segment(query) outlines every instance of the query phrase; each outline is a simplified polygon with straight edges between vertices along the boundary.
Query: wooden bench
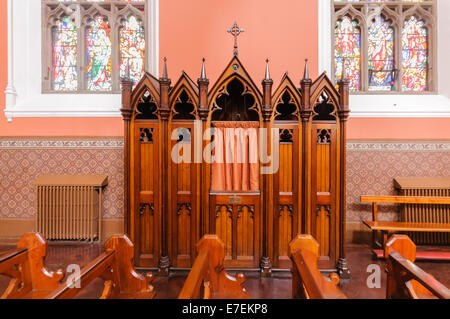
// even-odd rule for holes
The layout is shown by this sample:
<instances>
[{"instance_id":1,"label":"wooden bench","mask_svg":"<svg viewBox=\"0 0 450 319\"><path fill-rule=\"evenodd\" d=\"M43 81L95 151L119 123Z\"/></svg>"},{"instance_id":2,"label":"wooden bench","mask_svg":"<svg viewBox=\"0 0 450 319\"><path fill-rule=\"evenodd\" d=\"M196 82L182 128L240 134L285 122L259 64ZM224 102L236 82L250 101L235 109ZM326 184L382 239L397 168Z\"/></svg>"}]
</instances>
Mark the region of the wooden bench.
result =
<instances>
[{"instance_id":1,"label":"wooden bench","mask_svg":"<svg viewBox=\"0 0 450 319\"><path fill-rule=\"evenodd\" d=\"M361 196L361 203L372 203L372 221L362 221L373 233L373 243L374 253L378 258L383 258L385 244L387 240L389 232L450 232L450 223L428 223L396 222L387 222L378 220L378 203L405 204L435 204L446 205L450 204L450 197L418 197L396 196ZM422 260L450 260L450 252L430 252L417 252L417 259ZM378 232L382 232L381 242L377 241L377 236Z\"/></svg>"},{"instance_id":2,"label":"wooden bench","mask_svg":"<svg viewBox=\"0 0 450 319\"><path fill-rule=\"evenodd\" d=\"M315 239L310 235L297 235L289 245L289 253L292 263L292 294L294 299L348 299L340 290L337 285L339 284L339 277L336 273L331 274L329 278L320 273L317 265L319 249L319 245Z\"/></svg>"},{"instance_id":3,"label":"wooden bench","mask_svg":"<svg viewBox=\"0 0 450 319\"><path fill-rule=\"evenodd\" d=\"M177 299L249 299L249 294L242 285L245 280L244 274L239 273L235 276L228 274L224 268L225 250L224 244L217 235L205 235L197 244L198 255Z\"/></svg>"},{"instance_id":4,"label":"wooden bench","mask_svg":"<svg viewBox=\"0 0 450 319\"><path fill-rule=\"evenodd\" d=\"M47 299L72 299L97 278L101 278L105 281L102 293L99 299L153 299L156 293L151 283L154 278L152 274L142 275L135 270L133 265L134 251L134 246L130 239L125 235L114 236L105 243L105 252L99 256L82 269L79 277L75 278L73 282L66 282L59 285L52 293L47 296ZM79 282L78 286L73 283Z\"/></svg>"},{"instance_id":5,"label":"wooden bench","mask_svg":"<svg viewBox=\"0 0 450 319\"><path fill-rule=\"evenodd\" d=\"M38 233L27 233L18 241L16 250L2 254L0 258L0 274L11 278L8 286L0 297L2 299L43 299L59 286L60 281L64 276L63 270L59 270L55 272L50 271L44 264L44 259L47 253L47 241Z\"/></svg>"},{"instance_id":6,"label":"wooden bench","mask_svg":"<svg viewBox=\"0 0 450 319\"><path fill-rule=\"evenodd\" d=\"M416 252L416 246L408 236L404 235L393 235L386 244L385 251L385 255L387 258L387 286L386 299L450 299L450 290L440 283L431 275L427 273L414 264Z\"/></svg>"}]
</instances>

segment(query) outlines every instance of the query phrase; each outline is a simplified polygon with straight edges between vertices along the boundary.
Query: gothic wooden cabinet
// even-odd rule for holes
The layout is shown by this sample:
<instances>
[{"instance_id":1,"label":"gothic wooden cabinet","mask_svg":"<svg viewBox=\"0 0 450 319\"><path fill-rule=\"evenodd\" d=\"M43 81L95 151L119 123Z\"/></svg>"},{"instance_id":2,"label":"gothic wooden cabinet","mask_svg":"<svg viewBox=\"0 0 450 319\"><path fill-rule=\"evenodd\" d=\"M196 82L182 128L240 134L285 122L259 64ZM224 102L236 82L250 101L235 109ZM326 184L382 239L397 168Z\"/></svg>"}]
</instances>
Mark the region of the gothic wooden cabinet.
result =
<instances>
[{"instance_id":1,"label":"gothic wooden cabinet","mask_svg":"<svg viewBox=\"0 0 450 319\"><path fill-rule=\"evenodd\" d=\"M226 246L226 268L260 269L263 274L270 274L272 268L289 269L288 244L299 233L311 233L320 243L319 266L325 270L339 270L342 275L348 275L343 247L345 228L345 128L348 115L348 80L339 82L339 92L324 73L313 82L309 78L307 67L300 88L296 87L286 73L273 93L268 62L261 92L235 54L214 85L210 89L203 62L201 77L194 83L184 71L174 87L168 79L166 61L162 77L158 80L148 73L133 89L130 82L123 80L122 112L125 123L125 215L126 231L135 243L137 267L159 268L161 273L168 273L169 268L190 268L196 256L196 244L203 234L217 233Z\"/></svg>"}]
</instances>

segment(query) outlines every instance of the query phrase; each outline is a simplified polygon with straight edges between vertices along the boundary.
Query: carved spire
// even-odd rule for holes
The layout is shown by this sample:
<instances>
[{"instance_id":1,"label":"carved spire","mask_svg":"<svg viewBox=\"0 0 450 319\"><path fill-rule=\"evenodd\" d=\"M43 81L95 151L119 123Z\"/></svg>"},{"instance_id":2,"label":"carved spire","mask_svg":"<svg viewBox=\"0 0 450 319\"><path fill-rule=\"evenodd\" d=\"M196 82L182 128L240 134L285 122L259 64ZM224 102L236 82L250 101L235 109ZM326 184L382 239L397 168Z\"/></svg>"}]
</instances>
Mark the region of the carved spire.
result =
<instances>
[{"instance_id":1,"label":"carved spire","mask_svg":"<svg viewBox=\"0 0 450 319\"><path fill-rule=\"evenodd\" d=\"M269 64L269 59L266 59L266 69L265 80L270 80Z\"/></svg>"},{"instance_id":2,"label":"carved spire","mask_svg":"<svg viewBox=\"0 0 450 319\"><path fill-rule=\"evenodd\" d=\"M346 69L347 67L347 58L343 58L341 74L341 77L339 82L349 82L349 78L348 80L347 75Z\"/></svg>"},{"instance_id":3,"label":"carved spire","mask_svg":"<svg viewBox=\"0 0 450 319\"><path fill-rule=\"evenodd\" d=\"M205 58L203 58L202 62L202 66L201 75L200 79L206 79L206 75L205 62Z\"/></svg>"},{"instance_id":4,"label":"carved spire","mask_svg":"<svg viewBox=\"0 0 450 319\"><path fill-rule=\"evenodd\" d=\"M162 79L168 79L167 64L167 59L168 58L164 57L164 65L163 70Z\"/></svg>"},{"instance_id":5,"label":"carved spire","mask_svg":"<svg viewBox=\"0 0 450 319\"><path fill-rule=\"evenodd\" d=\"M308 63L308 59L305 59L305 66L303 80L308 80L309 78Z\"/></svg>"}]
</instances>

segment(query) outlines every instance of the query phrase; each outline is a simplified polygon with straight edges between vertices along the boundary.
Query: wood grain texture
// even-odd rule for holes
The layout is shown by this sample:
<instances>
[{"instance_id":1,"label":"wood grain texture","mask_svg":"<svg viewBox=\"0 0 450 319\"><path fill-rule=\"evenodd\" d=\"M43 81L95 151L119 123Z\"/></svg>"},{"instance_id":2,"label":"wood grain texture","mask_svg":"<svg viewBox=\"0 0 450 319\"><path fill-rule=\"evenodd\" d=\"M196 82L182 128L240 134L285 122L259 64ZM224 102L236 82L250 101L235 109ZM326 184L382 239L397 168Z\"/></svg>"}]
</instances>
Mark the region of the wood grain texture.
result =
<instances>
[{"instance_id":1,"label":"wood grain texture","mask_svg":"<svg viewBox=\"0 0 450 319\"><path fill-rule=\"evenodd\" d=\"M386 244L385 255L388 257L387 262L387 274L388 274L386 295L386 299L450 299L450 290L439 282L431 275L422 270L421 268L414 264L416 252L416 246L407 235L393 235Z\"/></svg>"},{"instance_id":2,"label":"wood grain texture","mask_svg":"<svg viewBox=\"0 0 450 319\"><path fill-rule=\"evenodd\" d=\"M341 292L337 286L339 280L336 274L334 274L328 278L321 274L318 268L318 260L320 253L320 248L318 242L310 235L297 235L297 237L290 243L289 254L292 261L292 266L291 270L293 278L292 283L292 288L293 298L318 299L346 299L347 297Z\"/></svg>"},{"instance_id":3,"label":"wood grain texture","mask_svg":"<svg viewBox=\"0 0 450 319\"><path fill-rule=\"evenodd\" d=\"M46 297L46 299L72 299L97 278L104 280L104 287L100 299L153 299L156 293L151 283L154 277L149 272L145 277L137 272L132 264L134 256L134 245L126 235L114 236L105 243L105 252L96 258L81 270L81 274L72 281L61 284Z\"/></svg>"},{"instance_id":4,"label":"wood grain texture","mask_svg":"<svg viewBox=\"0 0 450 319\"><path fill-rule=\"evenodd\" d=\"M245 280L243 273L238 273L236 277L228 274L224 268L225 250L224 244L217 235L206 235L197 243L198 255L177 299L248 299L249 295L242 285Z\"/></svg>"},{"instance_id":5,"label":"wood grain texture","mask_svg":"<svg viewBox=\"0 0 450 319\"><path fill-rule=\"evenodd\" d=\"M260 89L237 57L233 57L210 90L204 61L201 78L196 83L184 72L173 87L166 73L159 80L146 73L134 90L124 87L122 112L125 123L125 194L127 230L136 246L136 265L143 267L158 267L167 275L169 267L178 268L191 267L196 256L195 244L204 234L216 233L225 243L225 266L231 268L262 269L263 275L270 275L272 267L287 269L292 264L287 254L289 243L297 233L313 234L321 244L319 266L329 270L338 269L338 260L345 261L344 243L345 219L345 131L348 114L348 83L339 83L339 92L324 73L313 82L306 71L298 89L286 73L277 89L272 93L273 82L268 71ZM171 136L175 129L183 128L190 131L191 158L194 152L193 140L204 148L211 143L211 136L203 133L212 127L215 120L252 121L260 128L268 129L268 140L258 142L267 144L268 155L279 156L279 166L270 174L259 174L260 189L252 194L244 192L221 194L211 191L211 154L207 154L202 162L174 163L171 158L173 147L178 141ZM153 141L141 141L142 129L153 130ZM201 120L202 132L196 132L194 120ZM144 101L153 109L145 111L142 106ZM279 129L281 134L275 137L272 129ZM259 162L260 169L272 165Z\"/></svg>"},{"instance_id":6,"label":"wood grain texture","mask_svg":"<svg viewBox=\"0 0 450 319\"><path fill-rule=\"evenodd\" d=\"M0 274L4 275L11 278L9 285L1 297L1 299L20 299L25 298L29 299L42 298L48 294L57 287L64 275L62 269L55 272L50 271L44 264L44 259L47 253L47 241L38 233L27 233L17 242L17 251L6 254L0 259Z\"/></svg>"}]
</instances>

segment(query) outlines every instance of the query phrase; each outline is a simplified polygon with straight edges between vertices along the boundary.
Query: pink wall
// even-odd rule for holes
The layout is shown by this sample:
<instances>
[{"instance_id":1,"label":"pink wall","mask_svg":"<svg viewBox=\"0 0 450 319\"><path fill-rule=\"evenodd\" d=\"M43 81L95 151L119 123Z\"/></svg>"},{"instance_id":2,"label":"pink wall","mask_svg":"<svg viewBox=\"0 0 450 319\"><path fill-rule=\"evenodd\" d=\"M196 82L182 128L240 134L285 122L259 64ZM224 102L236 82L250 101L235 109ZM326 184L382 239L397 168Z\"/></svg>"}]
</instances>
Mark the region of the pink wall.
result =
<instances>
[{"instance_id":1,"label":"pink wall","mask_svg":"<svg viewBox=\"0 0 450 319\"><path fill-rule=\"evenodd\" d=\"M362 118L354 118L349 120L348 129L348 138L352 140L437 140L450 140L450 118Z\"/></svg>"},{"instance_id":2,"label":"pink wall","mask_svg":"<svg viewBox=\"0 0 450 319\"><path fill-rule=\"evenodd\" d=\"M3 128L6 120L3 114L3 110L5 107L5 97L4 90L7 84L7 69L8 71L7 62L7 5L7 0L0 0L0 115L0 135L3 135Z\"/></svg>"},{"instance_id":3,"label":"pink wall","mask_svg":"<svg viewBox=\"0 0 450 319\"><path fill-rule=\"evenodd\" d=\"M207 59L207 73L212 85L232 57L233 39L226 31L236 20L245 31L239 38L239 57L258 85L264 76L265 58L271 59L271 74L276 88L284 72L288 71L294 82L299 83L303 71L304 59L309 58L311 77L317 77L318 61L317 1L269 0L230 0L226 1L214 0L162 0L160 4L160 56L168 58L169 75L174 85L183 69L195 80L199 77L202 57ZM124 133L121 118L16 118L8 124L3 112L5 105L4 89L7 83L7 0L0 0L0 136L120 136ZM447 119L350 119L348 135L350 139L450 139L450 126Z\"/></svg>"}]
</instances>

